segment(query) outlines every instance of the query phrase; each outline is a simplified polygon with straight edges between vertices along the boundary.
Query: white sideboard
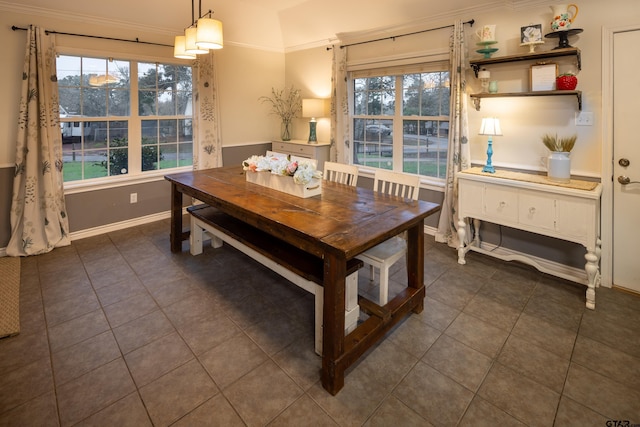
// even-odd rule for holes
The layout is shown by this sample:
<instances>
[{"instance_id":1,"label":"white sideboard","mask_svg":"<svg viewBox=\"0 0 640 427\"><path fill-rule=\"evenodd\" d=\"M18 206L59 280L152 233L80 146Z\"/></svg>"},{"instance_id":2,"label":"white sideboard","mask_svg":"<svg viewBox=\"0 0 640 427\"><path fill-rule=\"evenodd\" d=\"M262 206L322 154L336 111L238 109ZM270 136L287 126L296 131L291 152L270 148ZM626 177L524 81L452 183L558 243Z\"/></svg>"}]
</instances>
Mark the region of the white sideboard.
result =
<instances>
[{"instance_id":1,"label":"white sideboard","mask_svg":"<svg viewBox=\"0 0 640 427\"><path fill-rule=\"evenodd\" d=\"M595 288L599 286L600 234L600 200L602 187L600 183L572 179L566 183L556 183L548 180L546 176L508 171L498 171L494 174L483 173L481 168L471 168L457 173L458 185L458 208L459 222L458 233L460 242L458 250L458 263L465 264L465 252L472 250L495 256L493 252L482 248L479 231L480 220L580 244L586 248L586 306L591 309L595 309ZM467 228L467 219L472 219L474 224L474 235L470 236L470 242L466 244ZM533 257L521 256L519 260L541 269Z\"/></svg>"},{"instance_id":2,"label":"white sideboard","mask_svg":"<svg viewBox=\"0 0 640 427\"><path fill-rule=\"evenodd\" d=\"M324 162L329 160L330 154L330 143L326 142L327 143L320 142L316 144L310 144L306 141L302 140L292 140L288 141L272 141L272 151L287 154L289 155L317 160L317 169L322 171L324 167Z\"/></svg>"}]
</instances>

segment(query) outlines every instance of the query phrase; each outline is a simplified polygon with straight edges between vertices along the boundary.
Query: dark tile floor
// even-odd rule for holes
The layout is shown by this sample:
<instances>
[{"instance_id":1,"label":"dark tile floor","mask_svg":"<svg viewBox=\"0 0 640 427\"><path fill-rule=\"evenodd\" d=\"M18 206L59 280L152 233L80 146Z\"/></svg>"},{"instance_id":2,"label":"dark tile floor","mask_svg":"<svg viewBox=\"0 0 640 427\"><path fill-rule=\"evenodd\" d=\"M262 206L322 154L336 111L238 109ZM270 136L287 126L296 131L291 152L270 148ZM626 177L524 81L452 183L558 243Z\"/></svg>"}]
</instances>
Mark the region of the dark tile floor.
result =
<instances>
[{"instance_id":1,"label":"dark tile floor","mask_svg":"<svg viewBox=\"0 0 640 427\"><path fill-rule=\"evenodd\" d=\"M0 341L0 426L166 426L289 426L433 426L457 425L606 426L609 419L640 423L640 298L607 288L598 289L596 311L584 309L584 287L555 279L518 264L506 263L471 253L466 266L457 265L455 251L426 237L425 283L428 287L424 312L406 319L348 373L343 390L334 397L319 385L320 358L313 351L313 297L230 248L207 249L203 255L191 257L186 249L178 255L169 252L167 220L78 241L45 255L22 259L21 334ZM363 268L360 279L361 292L374 294ZM404 273L402 266L393 270L394 288L400 287Z\"/></svg>"}]
</instances>

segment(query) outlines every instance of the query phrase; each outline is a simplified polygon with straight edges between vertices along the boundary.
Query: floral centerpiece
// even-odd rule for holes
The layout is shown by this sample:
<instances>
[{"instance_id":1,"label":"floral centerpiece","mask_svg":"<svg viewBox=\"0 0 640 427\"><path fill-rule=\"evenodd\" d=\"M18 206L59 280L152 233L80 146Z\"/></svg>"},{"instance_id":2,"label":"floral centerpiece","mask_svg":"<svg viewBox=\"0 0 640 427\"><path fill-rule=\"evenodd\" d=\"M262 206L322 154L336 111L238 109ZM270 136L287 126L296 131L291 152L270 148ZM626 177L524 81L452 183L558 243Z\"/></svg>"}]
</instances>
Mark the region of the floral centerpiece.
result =
<instances>
[{"instance_id":1,"label":"floral centerpiece","mask_svg":"<svg viewBox=\"0 0 640 427\"><path fill-rule=\"evenodd\" d=\"M322 173L316 169L316 163L312 160L292 160L287 156L262 156L254 155L242 162L243 170L247 171L246 176L247 181L301 197L309 197L320 194Z\"/></svg>"},{"instance_id":2,"label":"floral centerpiece","mask_svg":"<svg viewBox=\"0 0 640 427\"><path fill-rule=\"evenodd\" d=\"M302 101L300 91L292 86L286 91L284 90L277 90L272 88L272 96L263 96L258 99L262 102L271 104L272 109L271 110L272 114L278 115L282 122L282 133L281 137L283 141L288 141L291 139L290 128L292 120L297 117L301 109Z\"/></svg>"}]
</instances>

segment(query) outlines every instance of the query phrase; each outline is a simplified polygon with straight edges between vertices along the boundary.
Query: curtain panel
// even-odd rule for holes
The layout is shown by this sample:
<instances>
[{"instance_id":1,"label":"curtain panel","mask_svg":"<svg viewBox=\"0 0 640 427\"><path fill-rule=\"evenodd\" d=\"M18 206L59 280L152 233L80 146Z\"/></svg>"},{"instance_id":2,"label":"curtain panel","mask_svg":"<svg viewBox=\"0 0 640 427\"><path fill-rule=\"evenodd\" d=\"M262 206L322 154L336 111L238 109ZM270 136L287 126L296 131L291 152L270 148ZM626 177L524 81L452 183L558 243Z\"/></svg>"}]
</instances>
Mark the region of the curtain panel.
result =
<instances>
[{"instance_id":1,"label":"curtain panel","mask_svg":"<svg viewBox=\"0 0 640 427\"><path fill-rule=\"evenodd\" d=\"M349 104L350 100L348 87L347 62L347 48L342 48L337 45L333 45L332 76L331 115L331 119L334 125L331 130L331 159L336 162L350 164L352 160L350 120L349 119Z\"/></svg>"},{"instance_id":2,"label":"curtain panel","mask_svg":"<svg viewBox=\"0 0 640 427\"><path fill-rule=\"evenodd\" d=\"M193 64L194 87L193 94L193 156L193 165L195 170L222 166L222 145L220 128L217 74L215 67L215 54L211 51L207 54L199 55Z\"/></svg>"},{"instance_id":3,"label":"curtain panel","mask_svg":"<svg viewBox=\"0 0 640 427\"><path fill-rule=\"evenodd\" d=\"M66 211L63 188L62 140L59 119L59 107L56 68L56 58L55 43L52 36L47 35L42 28L30 26L27 30L27 38L19 110L15 168L11 213L11 237L6 249L7 254L11 256L24 256L46 253L57 247L70 245L68 218Z\"/></svg>"},{"instance_id":4,"label":"curtain panel","mask_svg":"<svg viewBox=\"0 0 640 427\"><path fill-rule=\"evenodd\" d=\"M468 136L468 97L466 91L466 75L468 67L467 49L465 40L464 23L459 20L455 22L453 32L450 39L450 85L451 89L450 104L450 130L448 144L447 170L443 203L439 219L438 229L436 233L436 241L445 242L450 246L457 247L459 241L457 232L459 219L457 213L458 189L456 173L470 167L470 152Z\"/></svg>"}]
</instances>

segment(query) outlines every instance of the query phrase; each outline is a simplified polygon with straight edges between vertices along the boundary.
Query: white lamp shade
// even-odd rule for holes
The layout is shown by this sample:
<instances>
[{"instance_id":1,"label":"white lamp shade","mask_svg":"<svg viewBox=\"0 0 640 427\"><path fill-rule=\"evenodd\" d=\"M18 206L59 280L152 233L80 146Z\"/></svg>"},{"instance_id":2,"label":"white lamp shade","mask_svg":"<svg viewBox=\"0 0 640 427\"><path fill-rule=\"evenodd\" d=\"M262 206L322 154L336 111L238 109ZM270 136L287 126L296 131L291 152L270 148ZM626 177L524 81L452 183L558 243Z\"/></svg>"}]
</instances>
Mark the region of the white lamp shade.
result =
<instances>
[{"instance_id":1,"label":"white lamp shade","mask_svg":"<svg viewBox=\"0 0 640 427\"><path fill-rule=\"evenodd\" d=\"M198 48L196 44L197 34L197 28L194 26L186 29L185 32L185 52L188 54L202 54L209 53L207 49Z\"/></svg>"},{"instance_id":2,"label":"white lamp shade","mask_svg":"<svg viewBox=\"0 0 640 427\"><path fill-rule=\"evenodd\" d=\"M312 118L323 117L325 114L325 99L302 99L302 117Z\"/></svg>"},{"instance_id":3,"label":"white lamp shade","mask_svg":"<svg viewBox=\"0 0 640 427\"><path fill-rule=\"evenodd\" d=\"M495 118L483 118L482 120L481 127L479 133L481 135L487 135L498 136L502 135L501 127L500 126L499 119Z\"/></svg>"},{"instance_id":4,"label":"white lamp shade","mask_svg":"<svg viewBox=\"0 0 640 427\"><path fill-rule=\"evenodd\" d=\"M488 70L482 69L478 74L478 78L483 79L489 79L490 77L490 73Z\"/></svg>"},{"instance_id":5,"label":"white lamp shade","mask_svg":"<svg viewBox=\"0 0 640 427\"><path fill-rule=\"evenodd\" d=\"M174 43L174 57L182 59L196 59L196 54L190 54L186 53L185 49L186 37L183 35L179 36L175 36Z\"/></svg>"},{"instance_id":6,"label":"white lamp shade","mask_svg":"<svg viewBox=\"0 0 640 427\"><path fill-rule=\"evenodd\" d=\"M218 20L210 18L202 18L197 21L196 47L204 49L219 49L223 48L223 35L222 22Z\"/></svg>"}]
</instances>

